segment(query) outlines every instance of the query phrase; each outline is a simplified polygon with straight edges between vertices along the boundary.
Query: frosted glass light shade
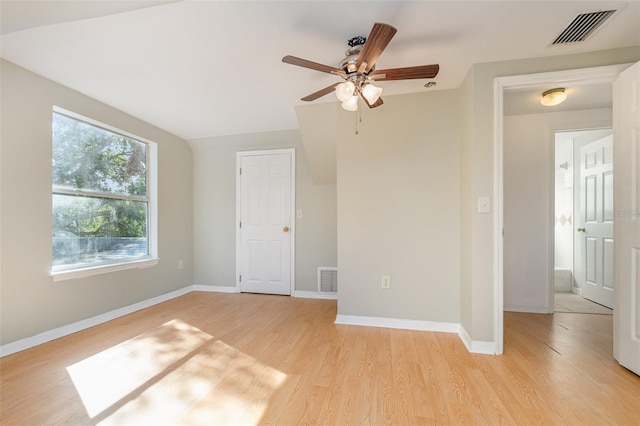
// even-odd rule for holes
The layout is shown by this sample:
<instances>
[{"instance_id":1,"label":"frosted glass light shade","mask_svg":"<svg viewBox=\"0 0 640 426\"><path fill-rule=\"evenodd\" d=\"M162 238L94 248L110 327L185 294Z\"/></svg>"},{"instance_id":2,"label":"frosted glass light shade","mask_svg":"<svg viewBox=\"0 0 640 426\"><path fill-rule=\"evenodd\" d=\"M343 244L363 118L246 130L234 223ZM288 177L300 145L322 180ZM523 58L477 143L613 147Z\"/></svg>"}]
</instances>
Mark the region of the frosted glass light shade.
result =
<instances>
[{"instance_id":1,"label":"frosted glass light shade","mask_svg":"<svg viewBox=\"0 0 640 426\"><path fill-rule=\"evenodd\" d=\"M554 106L559 104L566 100L567 96L564 88L556 88L545 91L542 95L541 101L540 101L542 105L547 106Z\"/></svg>"},{"instance_id":2,"label":"frosted glass light shade","mask_svg":"<svg viewBox=\"0 0 640 426\"><path fill-rule=\"evenodd\" d=\"M380 97L382 92L382 88L375 86L372 84L366 84L362 90L362 93L363 97L367 100L369 104L374 104Z\"/></svg>"},{"instance_id":3,"label":"frosted glass light shade","mask_svg":"<svg viewBox=\"0 0 640 426\"><path fill-rule=\"evenodd\" d=\"M358 107L358 96L354 94L351 98L346 101L342 102L342 106L345 110L352 111L357 111Z\"/></svg>"},{"instance_id":4,"label":"frosted glass light shade","mask_svg":"<svg viewBox=\"0 0 640 426\"><path fill-rule=\"evenodd\" d=\"M355 89L355 85L352 81L349 81L338 84L335 89L337 98L342 102L347 102L354 95Z\"/></svg>"}]
</instances>

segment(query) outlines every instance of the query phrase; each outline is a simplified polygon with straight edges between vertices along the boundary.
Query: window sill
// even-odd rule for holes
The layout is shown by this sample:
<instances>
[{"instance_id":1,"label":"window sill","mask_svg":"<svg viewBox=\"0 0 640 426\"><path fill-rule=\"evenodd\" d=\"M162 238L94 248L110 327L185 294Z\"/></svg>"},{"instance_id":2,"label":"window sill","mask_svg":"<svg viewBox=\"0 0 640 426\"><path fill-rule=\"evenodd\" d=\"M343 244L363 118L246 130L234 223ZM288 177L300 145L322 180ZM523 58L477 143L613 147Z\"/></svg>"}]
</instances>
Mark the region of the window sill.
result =
<instances>
[{"instance_id":1,"label":"window sill","mask_svg":"<svg viewBox=\"0 0 640 426\"><path fill-rule=\"evenodd\" d=\"M131 269L138 269L150 267L157 265L159 261L159 258L150 258L131 262L106 265L64 271L52 272L50 274L54 282L67 280L78 279L96 275L119 271Z\"/></svg>"}]
</instances>

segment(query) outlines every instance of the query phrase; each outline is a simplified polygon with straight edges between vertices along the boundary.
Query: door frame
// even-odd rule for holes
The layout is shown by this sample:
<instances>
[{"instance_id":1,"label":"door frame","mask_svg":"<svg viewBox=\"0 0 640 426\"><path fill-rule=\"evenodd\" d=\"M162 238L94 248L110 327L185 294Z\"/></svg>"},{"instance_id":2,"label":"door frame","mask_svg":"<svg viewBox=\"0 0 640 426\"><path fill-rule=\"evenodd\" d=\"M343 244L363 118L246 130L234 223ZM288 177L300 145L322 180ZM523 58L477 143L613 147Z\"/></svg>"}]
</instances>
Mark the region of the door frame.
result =
<instances>
[{"instance_id":1,"label":"door frame","mask_svg":"<svg viewBox=\"0 0 640 426\"><path fill-rule=\"evenodd\" d=\"M296 220L295 210L296 202L296 196L295 185L296 179L295 148L284 148L282 149L271 149L244 151L240 151L236 152L236 167L235 171L236 179L236 213L235 218L236 240L236 255L235 278L235 284L236 292L241 293L240 279L241 251L241 234L240 230L241 210L241 182L240 175L241 161L243 157L288 154L291 160L291 174L290 178L291 182L291 203L290 207L291 221L290 232L291 236L290 255L290 296L293 297L295 289L295 242Z\"/></svg>"},{"instance_id":2,"label":"door frame","mask_svg":"<svg viewBox=\"0 0 640 426\"><path fill-rule=\"evenodd\" d=\"M503 354L504 336L503 313L504 309L504 248L503 243L504 221L503 201L504 175L503 153L504 145L503 135L504 121L504 89L537 88L543 85L551 85L560 86L577 84L612 83L622 71L632 64L618 64L614 65L540 73L500 77L494 78L494 108L493 183L493 256L494 336L494 353ZM549 283L553 285L553 246L549 251ZM554 203L551 199L549 216L553 218ZM550 292L550 307L554 293ZM553 242L553 235L549 235L550 241ZM551 190L550 196L554 195ZM550 233L554 232L552 227Z\"/></svg>"}]
</instances>

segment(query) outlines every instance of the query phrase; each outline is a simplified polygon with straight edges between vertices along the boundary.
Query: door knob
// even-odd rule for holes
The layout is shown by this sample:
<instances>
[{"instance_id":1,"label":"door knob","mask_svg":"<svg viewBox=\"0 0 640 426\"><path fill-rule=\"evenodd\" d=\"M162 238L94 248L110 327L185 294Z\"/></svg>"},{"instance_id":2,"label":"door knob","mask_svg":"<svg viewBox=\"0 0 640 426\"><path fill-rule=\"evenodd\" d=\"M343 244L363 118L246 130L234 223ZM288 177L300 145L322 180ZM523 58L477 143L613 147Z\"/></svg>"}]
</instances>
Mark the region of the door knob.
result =
<instances>
[{"instance_id":1,"label":"door knob","mask_svg":"<svg viewBox=\"0 0 640 426\"><path fill-rule=\"evenodd\" d=\"M586 229L584 227L580 227L576 229L578 230L576 231L581 232L586 232Z\"/></svg>"},{"instance_id":2,"label":"door knob","mask_svg":"<svg viewBox=\"0 0 640 426\"><path fill-rule=\"evenodd\" d=\"M285 226L283 229L283 231L286 232L284 233L289 232L289 227Z\"/></svg>"}]
</instances>

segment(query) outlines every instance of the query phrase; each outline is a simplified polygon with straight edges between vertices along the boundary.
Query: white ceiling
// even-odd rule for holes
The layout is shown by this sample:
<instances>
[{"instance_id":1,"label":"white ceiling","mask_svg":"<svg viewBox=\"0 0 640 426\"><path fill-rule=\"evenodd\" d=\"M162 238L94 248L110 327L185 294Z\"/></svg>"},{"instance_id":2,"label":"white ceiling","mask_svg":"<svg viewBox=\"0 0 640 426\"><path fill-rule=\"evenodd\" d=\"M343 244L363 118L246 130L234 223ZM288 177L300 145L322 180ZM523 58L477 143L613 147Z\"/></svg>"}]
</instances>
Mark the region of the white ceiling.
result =
<instances>
[{"instance_id":1,"label":"white ceiling","mask_svg":"<svg viewBox=\"0 0 640 426\"><path fill-rule=\"evenodd\" d=\"M294 106L302 103L299 98L338 81L337 77L281 63L281 58L288 54L334 66L342 59L347 40L354 35L367 35L375 21L397 26L398 32L378 61L378 69L437 63L441 66L435 90L458 88L473 63L566 54L640 45L640 1L633 0L623 3L615 1L376 1L372 2L282 1L63 1L39 2L2 0L1 4L2 30L0 55L5 59L90 96L186 139L202 137L297 128ZM620 7L625 7L586 42L567 46L549 46L550 42L578 13ZM424 91L425 79L399 82L381 82L385 96ZM315 102L336 102L331 94Z\"/></svg>"}]
</instances>

